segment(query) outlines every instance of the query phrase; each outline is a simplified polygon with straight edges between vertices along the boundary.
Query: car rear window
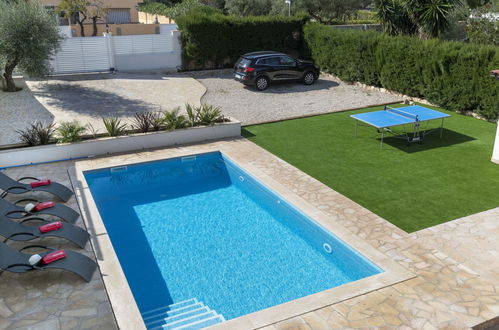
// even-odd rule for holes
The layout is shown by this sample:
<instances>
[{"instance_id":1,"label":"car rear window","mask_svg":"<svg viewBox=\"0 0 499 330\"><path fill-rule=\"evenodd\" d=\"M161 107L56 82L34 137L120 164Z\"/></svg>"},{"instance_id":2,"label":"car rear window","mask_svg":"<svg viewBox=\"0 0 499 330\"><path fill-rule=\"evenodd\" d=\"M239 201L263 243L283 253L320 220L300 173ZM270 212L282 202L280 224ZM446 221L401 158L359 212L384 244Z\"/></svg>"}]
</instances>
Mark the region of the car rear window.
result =
<instances>
[{"instance_id":1,"label":"car rear window","mask_svg":"<svg viewBox=\"0 0 499 330\"><path fill-rule=\"evenodd\" d=\"M252 61L246 58L240 58L237 63L236 66L239 67L245 67L249 66L249 65L251 62Z\"/></svg>"}]
</instances>

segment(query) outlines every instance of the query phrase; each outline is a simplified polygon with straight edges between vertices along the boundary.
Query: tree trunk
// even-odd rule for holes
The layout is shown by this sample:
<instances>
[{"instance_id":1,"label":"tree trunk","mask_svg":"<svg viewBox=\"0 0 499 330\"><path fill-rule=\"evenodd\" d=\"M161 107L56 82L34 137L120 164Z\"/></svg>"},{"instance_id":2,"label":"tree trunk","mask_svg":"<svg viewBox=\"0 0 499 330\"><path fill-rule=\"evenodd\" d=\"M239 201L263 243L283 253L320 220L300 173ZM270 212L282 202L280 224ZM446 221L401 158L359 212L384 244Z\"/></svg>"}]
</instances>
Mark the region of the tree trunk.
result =
<instances>
[{"instance_id":1,"label":"tree trunk","mask_svg":"<svg viewBox=\"0 0 499 330\"><path fill-rule=\"evenodd\" d=\"M77 21L77 22L80 27L81 37L85 37L85 33L84 28L83 21Z\"/></svg>"},{"instance_id":2,"label":"tree trunk","mask_svg":"<svg viewBox=\"0 0 499 330\"><path fill-rule=\"evenodd\" d=\"M7 63L5 67L3 76L6 84L5 92L15 92L19 90L15 87L15 83L13 77L13 72L18 63L18 62L17 58L12 61Z\"/></svg>"},{"instance_id":3,"label":"tree trunk","mask_svg":"<svg viewBox=\"0 0 499 330\"><path fill-rule=\"evenodd\" d=\"M97 16L93 16L95 17L92 17L93 31L92 35L93 37L97 36L97 21L98 17Z\"/></svg>"}]
</instances>

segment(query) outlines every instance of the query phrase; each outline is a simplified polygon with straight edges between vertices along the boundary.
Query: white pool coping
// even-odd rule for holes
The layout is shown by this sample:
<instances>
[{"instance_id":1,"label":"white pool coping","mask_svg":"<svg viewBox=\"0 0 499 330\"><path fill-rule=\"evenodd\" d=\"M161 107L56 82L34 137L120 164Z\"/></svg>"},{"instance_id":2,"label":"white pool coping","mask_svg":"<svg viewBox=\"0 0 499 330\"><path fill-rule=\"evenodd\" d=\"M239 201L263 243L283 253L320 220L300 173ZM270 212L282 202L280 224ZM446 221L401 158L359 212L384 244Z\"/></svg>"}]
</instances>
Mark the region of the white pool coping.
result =
<instances>
[{"instance_id":1,"label":"white pool coping","mask_svg":"<svg viewBox=\"0 0 499 330\"><path fill-rule=\"evenodd\" d=\"M256 179L350 246L383 270L384 272L359 280L239 317L214 326L209 329L255 328L264 326L309 312L413 278L415 275L336 222L321 211L295 194L272 178L253 166L241 156L234 153L222 143L214 149L212 145L198 145L185 148L165 149L142 154L140 153L114 156L97 159L80 161L68 170L82 214L83 219L91 235L91 242L96 254L99 267L118 325L120 329L145 329L144 323L119 261L82 172L112 167L199 154L219 151Z\"/></svg>"}]
</instances>

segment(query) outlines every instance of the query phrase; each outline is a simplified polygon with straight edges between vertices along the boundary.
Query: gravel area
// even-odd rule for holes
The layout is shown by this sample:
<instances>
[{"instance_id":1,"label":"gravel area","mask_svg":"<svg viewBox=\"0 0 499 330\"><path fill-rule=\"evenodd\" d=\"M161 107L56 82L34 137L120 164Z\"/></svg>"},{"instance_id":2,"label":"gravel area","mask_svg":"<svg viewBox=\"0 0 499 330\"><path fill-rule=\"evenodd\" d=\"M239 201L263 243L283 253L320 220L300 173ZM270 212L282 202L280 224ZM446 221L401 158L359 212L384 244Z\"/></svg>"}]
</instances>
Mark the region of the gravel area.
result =
<instances>
[{"instance_id":1,"label":"gravel area","mask_svg":"<svg viewBox=\"0 0 499 330\"><path fill-rule=\"evenodd\" d=\"M245 125L253 124L308 115L339 111L370 106L386 103L403 101L399 96L370 90L357 86L347 84L334 78L321 76L315 84L308 86L301 83L283 83L272 85L266 90L262 92L235 81L232 76L232 70L218 70L191 74L206 87L207 93L202 97L201 102L221 106L225 114L239 120Z\"/></svg>"}]
</instances>

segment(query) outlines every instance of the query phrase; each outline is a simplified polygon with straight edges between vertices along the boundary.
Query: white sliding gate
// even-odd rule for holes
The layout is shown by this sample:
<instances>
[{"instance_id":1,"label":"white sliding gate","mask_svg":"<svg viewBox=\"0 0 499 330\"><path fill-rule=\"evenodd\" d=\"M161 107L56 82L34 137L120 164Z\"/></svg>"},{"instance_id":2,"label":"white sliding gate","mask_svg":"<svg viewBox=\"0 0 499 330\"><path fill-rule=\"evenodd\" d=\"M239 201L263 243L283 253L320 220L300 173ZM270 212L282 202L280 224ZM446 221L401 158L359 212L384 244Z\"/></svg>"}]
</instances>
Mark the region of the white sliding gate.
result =
<instances>
[{"instance_id":1,"label":"white sliding gate","mask_svg":"<svg viewBox=\"0 0 499 330\"><path fill-rule=\"evenodd\" d=\"M93 72L102 71L108 71L112 67L110 50L107 44L106 37L94 37L90 38L84 37L79 37L77 38L67 38L62 41L60 49L55 55L51 63L55 73Z\"/></svg>"},{"instance_id":2,"label":"white sliding gate","mask_svg":"<svg viewBox=\"0 0 499 330\"><path fill-rule=\"evenodd\" d=\"M174 69L181 66L181 48L179 38L179 33L175 24L166 24L160 26L160 34L117 36L106 34L101 37L83 37L65 38L62 42L60 48L51 61L54 74L108 71L112 69L128 71L141 70Z\"/></svg>"}]
</instances>

